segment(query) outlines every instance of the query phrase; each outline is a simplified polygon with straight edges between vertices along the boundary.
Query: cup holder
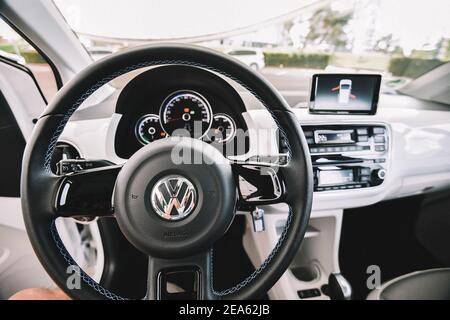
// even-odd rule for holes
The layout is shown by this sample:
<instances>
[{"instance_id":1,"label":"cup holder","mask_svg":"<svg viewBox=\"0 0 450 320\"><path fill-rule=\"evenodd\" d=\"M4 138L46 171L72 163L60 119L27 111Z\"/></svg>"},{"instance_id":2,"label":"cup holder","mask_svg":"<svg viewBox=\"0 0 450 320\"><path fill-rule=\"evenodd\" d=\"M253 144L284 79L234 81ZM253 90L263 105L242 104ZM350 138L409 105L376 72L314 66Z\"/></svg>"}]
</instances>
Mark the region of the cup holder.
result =
<instances>
[{"instance_id":1,"label":"cup holder","mask_svg":"<svg viewBox=\"0 0 450 320\"><path fill-rule=\"evenodd\" d=\"M294 276L299 280L303 282L312 282L317 280L320 279L320 269L318 265L314 263L310 263L309 265L294 266L290 268L291 271Z\"/></svg>"}]
</instances>

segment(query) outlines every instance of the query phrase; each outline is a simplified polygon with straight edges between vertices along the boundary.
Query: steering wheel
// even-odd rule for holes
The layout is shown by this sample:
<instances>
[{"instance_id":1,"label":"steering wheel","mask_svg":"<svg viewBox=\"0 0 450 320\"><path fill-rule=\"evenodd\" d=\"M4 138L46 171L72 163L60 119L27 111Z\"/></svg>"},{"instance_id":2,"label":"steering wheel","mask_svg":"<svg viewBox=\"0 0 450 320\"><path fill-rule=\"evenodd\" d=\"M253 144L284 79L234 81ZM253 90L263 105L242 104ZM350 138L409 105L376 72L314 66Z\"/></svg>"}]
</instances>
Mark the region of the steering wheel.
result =
<instances>
[{"instance_id":1,"label":"steering wheel","mask_svg":"<svg viewBox=\"0 0 450 320\"><path fill-rule=\"evenodd\" d=\"M312 168L307 145L299 122L277 90L263 78L245 65L220 53L196 46L169 44L138 47L112 55L89 66L62 88L38 120L26 147L23 163L21 191L23 213L27 231L34 249L43 266L58 286L74 299L127 299L101 286L79 268L64 246L57 232L55 221L57 217L114 217L126 238L136 247L148 256L147 294L143 299L164 299L163 287L168 273L178 269L196 278L195 299L247 299L259 297L267 292L283 274L297 252L307 229L312 201ZM189 138L170 138L152 142L138 151L123 165L113 165L62 175L53 174L50 168L51 159L57 140L71 116L82 103L101 86L123 74L144 67L170 64L194 66L220 74L237 82L251 93L266 107L276 124L287 149L286 162L269 163L228 160L213 147L202 141ZM289 211L285 227L272 252L258 268L240 283L226 290L216 291L213 286L213 243L223 236L232 222L238 205L250 207L279 202L288 203ZM274 198L244 198L238 190L238 177L240 172L248 174L249 170L268 173L275 184ZM184 152L203 156L202 164L174 163L171 158L173 150L181 147ZM80 278L81 287L66 286L69 275L66 270L71 264Z\"/></svg>"}]
</instances>

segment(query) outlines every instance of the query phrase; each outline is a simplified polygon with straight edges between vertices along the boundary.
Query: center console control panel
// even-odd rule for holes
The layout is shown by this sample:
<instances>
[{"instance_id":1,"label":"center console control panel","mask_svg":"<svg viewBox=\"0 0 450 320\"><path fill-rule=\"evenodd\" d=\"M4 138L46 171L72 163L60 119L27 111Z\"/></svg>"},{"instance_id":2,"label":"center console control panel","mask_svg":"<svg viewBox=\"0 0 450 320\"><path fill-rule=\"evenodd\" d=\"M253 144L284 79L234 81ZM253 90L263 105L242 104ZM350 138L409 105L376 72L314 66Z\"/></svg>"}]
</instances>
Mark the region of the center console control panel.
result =
<instances>
[{"instance_id":1,"label":"center console control panel","mask_svg":"<svg viewBox=\"0 0 450 320\"><path fill-rule=\"evenodd\" d=\"M379 124L370 124L366 125L306 125L302 126L309 147L312 160L314 175L314 191L318 192L327 191L364 188L377 186L383 183L387 173L386 163L389 150L389 138L386 126Z\"/></svg>"}]
</instances>

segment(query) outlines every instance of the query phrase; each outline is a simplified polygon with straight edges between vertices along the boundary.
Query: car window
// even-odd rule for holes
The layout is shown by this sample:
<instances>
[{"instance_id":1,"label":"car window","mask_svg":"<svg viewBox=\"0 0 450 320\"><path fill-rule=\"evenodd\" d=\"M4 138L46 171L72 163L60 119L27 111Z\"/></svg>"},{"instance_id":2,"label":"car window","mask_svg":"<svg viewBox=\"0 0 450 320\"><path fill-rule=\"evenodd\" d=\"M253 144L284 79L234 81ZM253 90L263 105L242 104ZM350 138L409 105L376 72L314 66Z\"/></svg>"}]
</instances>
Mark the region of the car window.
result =
<instances>
[{"instance_id":1,"label":"car window","mask_svg":"<svg viewBox=\"0 0 450 320\"><path fill-rule=\"evenodd\" d=\"M0 57L21 65L27 67L33 74L41 90L47 101L49 101L53 98L57 91L57 83L53 71L51 67L40 53L35 50L34 48L4 21L0 17Z\"/></svg>"}]
</instances>

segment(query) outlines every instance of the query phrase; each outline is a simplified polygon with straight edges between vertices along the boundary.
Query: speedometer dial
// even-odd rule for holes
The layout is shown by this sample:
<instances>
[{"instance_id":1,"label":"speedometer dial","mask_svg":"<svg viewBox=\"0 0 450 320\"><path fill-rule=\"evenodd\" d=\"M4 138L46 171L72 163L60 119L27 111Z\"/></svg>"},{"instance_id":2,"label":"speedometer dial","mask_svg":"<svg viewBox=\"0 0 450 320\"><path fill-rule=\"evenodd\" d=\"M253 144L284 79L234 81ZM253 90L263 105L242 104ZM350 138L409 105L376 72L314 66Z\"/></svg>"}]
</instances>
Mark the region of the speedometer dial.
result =
<instances>
[{"instance_id":1,"label":"speedometer dial","mask_svg":"<svg viewBox=\"0 0 450 320\"><path fill-rule=\"evenodd\" d=\"M165 138L167 135L165 131L162 128L160 124L159 116L154 114L148 114L140 118L137 123L135 129L136 136L139 142L144 145L154 141L158 139Z\"/></svg>"},{"instance_id":2,"label":"speedometer dial","mask_svg":"<svg viewBox=\"0 0 450 320\"><path fill-rule=\"evenodd\" d=\"M233 139L236 133L236 125L233 119L228 116L229 115L223 114L214 114L213 120L211 128L208 132L207 136L210 141L216 143L223 144L228 142Z\"/></svg>"},{"instance_id":3,"label":"speedometer dial","mask_svg":"<svg viewBox=\"0 0 450 320\"><path fill-rule=\"evenodd\" d=\"M212 110L207 100L199 94L193 91L179 91L172 94L166 98L161 107L160 114L162 127L169 135L182 136L189 136L193 138L201 138L207 133L211 126L212 120Z\"/></svg>"}]
</instances>

